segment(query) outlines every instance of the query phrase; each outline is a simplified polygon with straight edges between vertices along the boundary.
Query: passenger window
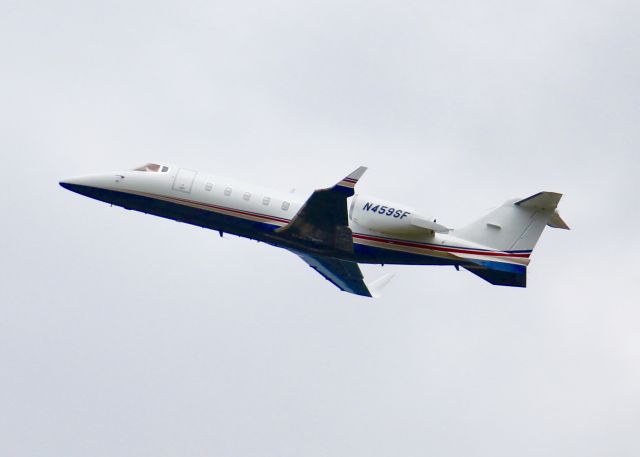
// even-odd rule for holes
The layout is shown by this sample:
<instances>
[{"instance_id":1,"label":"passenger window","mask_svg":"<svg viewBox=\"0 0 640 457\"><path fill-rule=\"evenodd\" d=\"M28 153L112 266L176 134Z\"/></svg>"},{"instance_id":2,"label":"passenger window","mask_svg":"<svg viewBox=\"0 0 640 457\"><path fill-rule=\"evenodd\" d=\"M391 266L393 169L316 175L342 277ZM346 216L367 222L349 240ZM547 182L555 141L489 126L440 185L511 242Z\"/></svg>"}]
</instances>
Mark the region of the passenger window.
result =
<instances>
[{"instance_id":1,"label":"passenger window","mask_svg":"<svg viewBox=\"0 0 640 457\"><path fill-rule=\"evenodd\" d=\"M224 190L224 195L226 196L230 196L232 192L232 188L230 187L226 187Z\"/></svg>"},{"instance_id":2,"label":"passenger window","mask_svg":"<svg viewBox=\"0 0 640 457\"><path fill-rule=\"evenodd\" d=\"M286 210L285 211L289 209L290 203L286 201L284 201L281 206L282 210Z\"/></svg>"},{"instance_id":3,"label":"passenger window","mask_svg":"<svg viewBox=\"0 0 640 457\"><path fill-rule=\"evenodd\" d=\"M211 183L206 183L205 186L205 191L209 192L210 191L212 190L213 186L213 184Z\"/></svg>"},{"instance_id":4,"label":"passenger window","mask_svg":"<svg viewBox=\"0 0 640 457\"><path fill-rule=\"evenodd\" d=\"M243 200L247 201L250 200L251 196L251 193L249 192L245 192L243 195Z\"/></svg>"},{"instance_id":5,"label":"passenger window","mask_svg":"<svg viewBox=\"0 0 640 457\"><path fill-rule=\"evenodd\" d=\"M269 205L271 198L267 196L265 196L262 201L262 204L265 205Z\"/></svg>"}]
</instances>

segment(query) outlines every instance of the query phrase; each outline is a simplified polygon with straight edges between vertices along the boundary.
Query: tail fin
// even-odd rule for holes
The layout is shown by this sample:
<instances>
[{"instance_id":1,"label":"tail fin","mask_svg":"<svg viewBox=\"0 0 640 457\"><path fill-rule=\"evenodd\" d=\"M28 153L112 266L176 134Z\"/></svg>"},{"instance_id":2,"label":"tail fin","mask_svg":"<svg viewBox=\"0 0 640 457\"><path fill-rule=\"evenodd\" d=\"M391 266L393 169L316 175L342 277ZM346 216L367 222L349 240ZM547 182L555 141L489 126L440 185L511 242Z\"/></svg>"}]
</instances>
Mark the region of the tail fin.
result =
<instances>
[{"instance_id":1,"label":"tail fin","mask_svg":"<svg viewBox=\"0 0 640 457\"><path fill-rule=\"evenodd\" d=\"M527 198L515 201L511 200L474 222L465 227L455 230L455 236L494 249L504 251L531 251L535 246L542 232L546 225L557 228L570 229L557 212L557 206L563 194L551 192L540 192Z\"/></svg>"},{"instance_id":2,"label":"tail fin","mask_svg":"<svg viewBox=\"0 0 640 457\"><path fill-rule=\"evenodd\" d=\"M557 206L563 194L548 192L540 192L525 199L508 201L485 216L463 228L455 230L455 236L489 248L511 253L515 256L528 255L534 248L540 236L546 225L557 228L570 229L557 212ZM464 266L466 269L489 282L496 285L519 287L526 287L526 266L505 261L494 261L474 260L471 265Z\"/></svg>"}]
</instances>

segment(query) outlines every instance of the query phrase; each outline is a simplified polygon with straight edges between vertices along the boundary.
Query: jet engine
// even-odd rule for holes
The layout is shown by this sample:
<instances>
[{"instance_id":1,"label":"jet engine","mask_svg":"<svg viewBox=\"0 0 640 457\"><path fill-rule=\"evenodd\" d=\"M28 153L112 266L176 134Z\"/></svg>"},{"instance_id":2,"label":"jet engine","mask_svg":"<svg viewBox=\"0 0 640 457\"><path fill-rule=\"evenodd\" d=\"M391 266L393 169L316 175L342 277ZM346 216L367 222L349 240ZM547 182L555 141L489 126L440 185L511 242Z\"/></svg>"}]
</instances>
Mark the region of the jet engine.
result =
<instances>
[{"instance_id":1,"label":"jet engine","mask_svg":"<svg viewBox=\"0 0 640 457\"><path fill-rule=\"evenodd\" d=\"M413 235L426 234L430 232L447 233L449 230L445 227L419 214L412 208L404 205L378 199L355 195L351 204L349 218L355 222L371 230L392 235Z\"/></svg>"}]
</instances>

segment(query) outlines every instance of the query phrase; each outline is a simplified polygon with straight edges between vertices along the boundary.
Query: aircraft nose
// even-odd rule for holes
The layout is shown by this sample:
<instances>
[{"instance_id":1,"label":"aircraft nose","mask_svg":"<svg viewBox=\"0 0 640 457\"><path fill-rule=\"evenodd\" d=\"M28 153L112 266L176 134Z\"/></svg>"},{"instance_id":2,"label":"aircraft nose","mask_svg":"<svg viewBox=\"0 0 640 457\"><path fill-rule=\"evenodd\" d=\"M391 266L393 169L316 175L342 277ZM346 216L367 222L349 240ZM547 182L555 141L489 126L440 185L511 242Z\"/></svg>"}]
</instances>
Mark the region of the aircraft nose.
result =
<instances>
[{"instance_id":1,"label":"aircraft nose","mask_svg":"<svg viewBox=\"0 0 640 457\"><path fill-rule=\"evenodd\" d=\"M70 180L63 180L59 182L59 184L60 186L68 190L74 191L74 187L77 185Z\"/></svg>"},{"instance_id":2,"label":"aircraft nose","mask_svg":"<svg viewBox=\"0 0 640 457\"><path fill-rule=\"evenodd\" d=\"M107 174L102 174L98 175L92 175L75 177L64 179L59 182L59 186L76 193L88 196L94 196L94 194L110 187L115 180L114 176Z\"/></svg>"},{"instance_id":3,"label":"aircraft nose","mask_svg":"<svg viewBox=\"0 0 640 457\"><path fill-rule=\"evenodd\" d=\"M96 186L90 179L79 177L75 177L73 178L68 178L60 181L59 184L62 187L68 190L78 193L82 193L83 189L87 189Z\"/></svg>"}]
</instances>

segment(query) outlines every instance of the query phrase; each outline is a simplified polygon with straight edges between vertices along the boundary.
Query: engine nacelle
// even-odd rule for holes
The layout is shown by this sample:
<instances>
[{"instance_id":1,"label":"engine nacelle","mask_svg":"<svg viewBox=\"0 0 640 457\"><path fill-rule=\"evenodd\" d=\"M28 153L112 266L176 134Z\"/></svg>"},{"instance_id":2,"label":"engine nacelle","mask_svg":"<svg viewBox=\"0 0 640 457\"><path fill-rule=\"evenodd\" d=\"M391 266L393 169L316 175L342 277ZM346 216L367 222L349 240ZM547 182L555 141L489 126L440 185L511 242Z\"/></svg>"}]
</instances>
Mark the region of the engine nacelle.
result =
<instances>
[{"instance_id":1,"label":"engine nacelle","mask_svg":"<svg viewBox=\"0 0 640 457\"><path fill-rule=\"evenodd\" d=\"M430 221L430 219L417 214L413 208L403 205L377 199L369 198L355 194L351 205L349 217L355 222L371 230L392 235L411 235L424 234L427 232L440 232L444 233L449 232L447 228L439 224Z\"/></svg>"}]
</instances>

